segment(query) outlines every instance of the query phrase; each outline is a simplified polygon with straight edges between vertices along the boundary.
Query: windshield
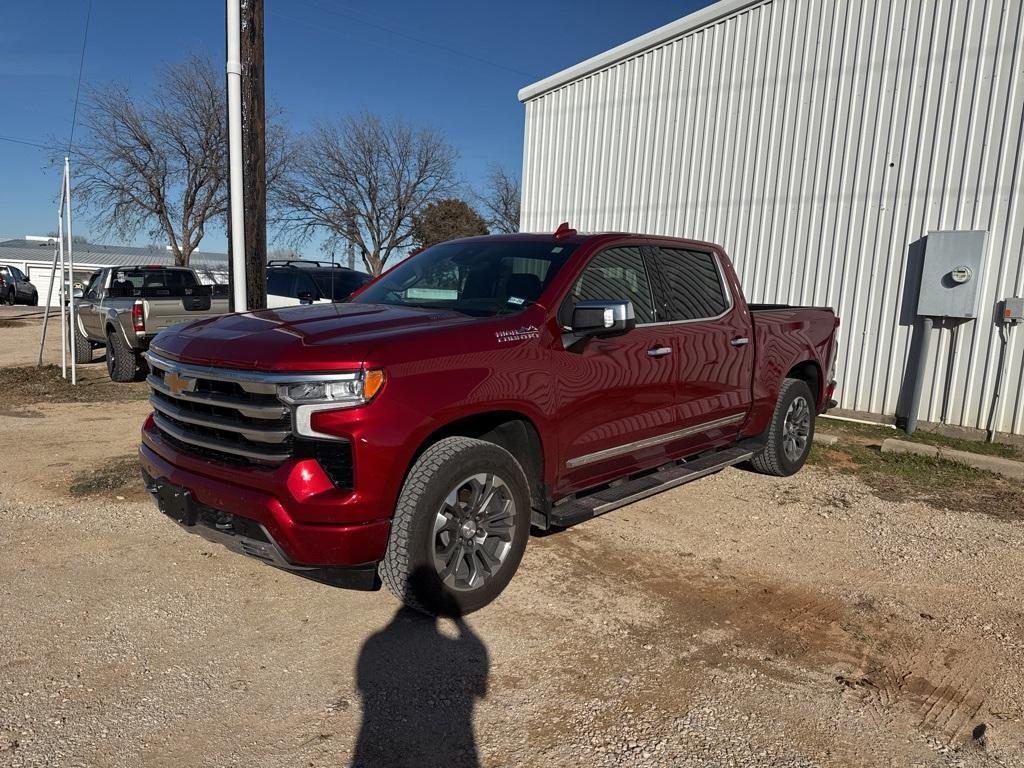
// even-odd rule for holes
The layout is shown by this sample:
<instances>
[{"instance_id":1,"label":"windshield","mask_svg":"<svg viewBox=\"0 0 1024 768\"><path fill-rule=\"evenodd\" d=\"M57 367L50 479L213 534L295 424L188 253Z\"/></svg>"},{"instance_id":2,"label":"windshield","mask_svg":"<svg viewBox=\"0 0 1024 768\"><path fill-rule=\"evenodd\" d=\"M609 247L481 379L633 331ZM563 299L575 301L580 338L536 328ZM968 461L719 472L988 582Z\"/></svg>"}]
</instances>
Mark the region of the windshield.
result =
<instances>
[{"instance_id":1,"label":"windshield","mask_svg":"<svg viewBox=\"0 0 1024 768\"><path fill-rule=\"evenodd\" d=\"M536 300L570 255L576 245L539 242L482 240L478 241L442 243L408 259L361 293L353 302L445 309L481 317L518 312Z\"/></svg>"}]
</instances>

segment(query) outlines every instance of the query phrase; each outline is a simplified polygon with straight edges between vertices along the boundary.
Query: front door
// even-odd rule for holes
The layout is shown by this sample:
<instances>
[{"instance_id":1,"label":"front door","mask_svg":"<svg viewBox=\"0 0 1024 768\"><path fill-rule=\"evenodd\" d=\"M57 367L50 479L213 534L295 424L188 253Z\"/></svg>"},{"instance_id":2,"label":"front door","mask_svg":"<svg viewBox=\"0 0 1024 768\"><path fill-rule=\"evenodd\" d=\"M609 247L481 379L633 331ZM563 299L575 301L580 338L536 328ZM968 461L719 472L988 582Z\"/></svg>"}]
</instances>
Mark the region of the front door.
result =
<instances>
[{"instance_id":1,"label":"front door","mask_svg":"<svg viewBox=\"0 0 1024 768\"><path fill-rule=\"evenodd\" d=\"M575 302L585 300L631 300L636 314L637 328L618 337L588 339L574 349L557 352L559 433L563 438L558 451L567 486L553 490L559 495L588 487L637 469L662 463L665 453L664 436L678 426L678 410L676 404L678 350L671 333L657 323L651 280L642 250L638 247L616 247L599 252L591 259L560 308L559 319L563 326L569 324Z\"/></svg>"},{"instance_id":2,"label":"front door","mask_svg":"<svg viewBox=\"0 0 1024 768\"><path fill-rule=\"evenodd\" d=\"M107 273L101 270L92 275L86 287L82 298L76 301L76 311L82 326L86 332L87 336L95 340L103 339L105 335L99 305L103 297L104 278Z\"/></svg>"}]
</instances>

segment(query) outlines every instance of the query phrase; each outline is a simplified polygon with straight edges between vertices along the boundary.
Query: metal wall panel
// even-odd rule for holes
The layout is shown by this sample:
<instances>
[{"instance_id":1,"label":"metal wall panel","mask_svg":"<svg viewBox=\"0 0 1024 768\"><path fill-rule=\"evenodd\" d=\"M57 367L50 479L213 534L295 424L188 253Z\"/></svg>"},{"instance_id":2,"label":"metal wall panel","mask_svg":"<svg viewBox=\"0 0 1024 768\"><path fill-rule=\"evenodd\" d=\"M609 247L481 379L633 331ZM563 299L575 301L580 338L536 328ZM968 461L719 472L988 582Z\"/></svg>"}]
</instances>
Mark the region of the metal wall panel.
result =
<instances>
[{"instance_id":1,"label":"metal wall panel","mask_svg":"<svg viewBox=\"0 0 1024 768\"><path fill-rule=\"evenodd\" d=\"M727 247L751 301L831 305L842 316L839 401L843 409L895 416L913 341L915 296L908 295L907 274L921 237L934 230L981 229L990 231L987 268L982 277L982 316L976 321L934 330L920 419L974 428L986 427L1000 346L993 309L1001 297L1024 294L1024 162L1024 17L1021 0L771 0L749 3L726 0L701 12L702 25L670 24L681 33L641 38L618 59L606 55L523 90L526 106L522 222L525 231L547 231L566 219L582 231L625 230L703 238ZM1014 331L1007 353L1007 372L996 424L998 430L1024 435L1024 329Z\"/></svg>"}]
</instances>

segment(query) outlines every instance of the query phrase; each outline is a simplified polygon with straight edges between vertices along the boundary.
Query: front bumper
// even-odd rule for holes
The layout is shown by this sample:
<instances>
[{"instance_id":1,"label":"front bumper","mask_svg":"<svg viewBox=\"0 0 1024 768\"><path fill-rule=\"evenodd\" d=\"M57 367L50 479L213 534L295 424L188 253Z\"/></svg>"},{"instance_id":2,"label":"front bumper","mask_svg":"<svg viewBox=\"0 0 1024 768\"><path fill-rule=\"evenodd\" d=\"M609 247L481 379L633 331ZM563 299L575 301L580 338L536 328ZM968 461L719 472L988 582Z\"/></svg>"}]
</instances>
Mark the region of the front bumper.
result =
<instances>
[{"instance_id":1,"label":"front bumper","mask_svg":"<svg viewBox=\"0 0 1024 768\"><path fill-rule=\"evenodd\" d=\"M194 518L185 521L164 507L160 490L164 484L143 471L143 481L160 510L179 523L183 529L213 543L221 545L234 552L258 559L270 565L317 581L344 588L370 591L380 589L381 585L376 563L353 566L316 566L300 565L291 561L266 527L248 518L194 504Z\"/></svg>"},{"instance_id":2,"label":"front bumper","mask_svg":"<svg viewBox=\"0 0 1024 768\"><path fill-rule=\"evenodd\" d=\"M251 545L237 536L237 530L246 528L248 521L262 531L281 557L260 557L271 564L300 572L316 568L354 568L373 569L384 556L390 531L390 515L384 516L353 491L335 488L314 460L294 460L272 470L262 471L218 465L181 451L162 438L149 417L144 425L139 457L148 484L162 481L186 490L200 510L211 510L211 520L219 513L235 516L244 522L231 526L236 537L226 541L216 527L195 525L195 532L205 535L210 528L218 540L235 548ZM243 553L256 556L242 548Z\"/></svg>"}]
</instances>

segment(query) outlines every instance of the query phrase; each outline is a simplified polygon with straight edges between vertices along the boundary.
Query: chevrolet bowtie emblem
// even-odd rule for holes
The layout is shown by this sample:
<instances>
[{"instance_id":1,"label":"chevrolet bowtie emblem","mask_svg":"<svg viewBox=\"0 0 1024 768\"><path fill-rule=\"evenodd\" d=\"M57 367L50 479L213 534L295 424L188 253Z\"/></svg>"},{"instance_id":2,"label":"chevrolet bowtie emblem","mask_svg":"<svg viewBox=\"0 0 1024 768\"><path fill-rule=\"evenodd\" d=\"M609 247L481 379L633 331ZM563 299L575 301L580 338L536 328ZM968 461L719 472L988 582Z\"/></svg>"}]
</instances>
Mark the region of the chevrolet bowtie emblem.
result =
<instances>
[{"instance_id":1,"label":"chevrolet bowtie emblem","mask_svg":"<svg viewBox=\"0 0 1024 768\"><path fill-rule=\"evenodd\" d=\"M181 376L174 372L167 372L163 379L164 385L175 395L179 395L184 392L193 392L196 384L196 379Z\"/></svg>"}]
</instances>

